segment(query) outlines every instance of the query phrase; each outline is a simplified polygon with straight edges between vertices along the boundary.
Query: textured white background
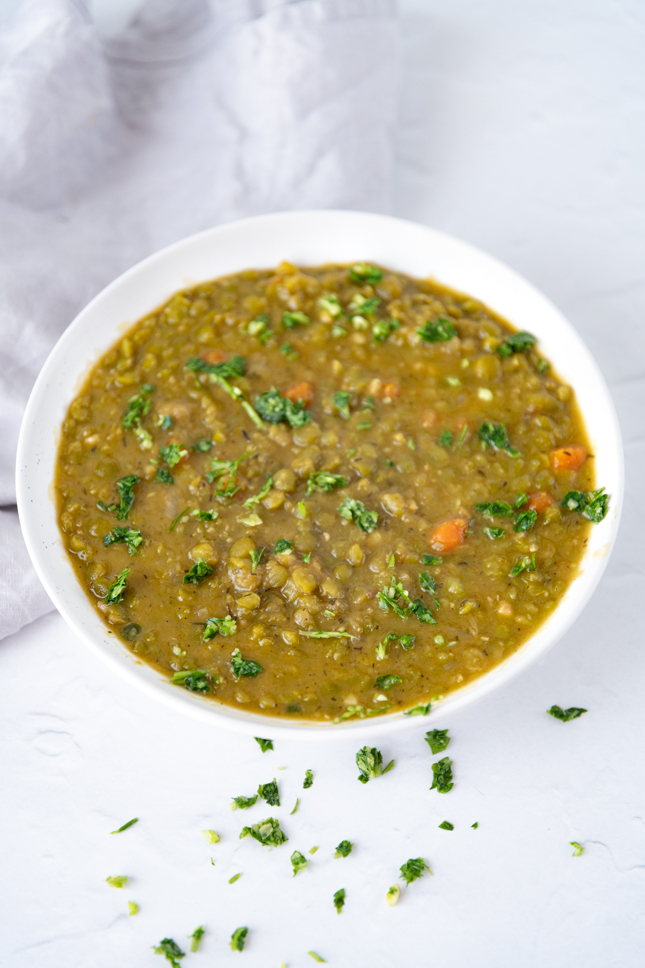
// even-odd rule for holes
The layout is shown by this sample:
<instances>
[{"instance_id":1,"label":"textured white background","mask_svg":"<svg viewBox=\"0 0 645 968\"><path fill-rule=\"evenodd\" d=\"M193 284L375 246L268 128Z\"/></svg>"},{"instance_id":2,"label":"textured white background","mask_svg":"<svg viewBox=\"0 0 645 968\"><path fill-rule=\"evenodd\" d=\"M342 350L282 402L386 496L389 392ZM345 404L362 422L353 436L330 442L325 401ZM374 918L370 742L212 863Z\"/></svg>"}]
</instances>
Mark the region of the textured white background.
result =
<instances>
[{"instance_id":1,"label":"textured white background","mask_svg":"<svg viewBox=\"0 0 645 968\"><path fill-rule=\"evenodd\" d=\"M308 746L283 742L264 755L252 740L200 726L170 713L117 679L78 643L57 616L49 616L0 644L3 688L1 743L3 871L0 964L17 968L97 968L162 966L149 947L167 934L183 945L196 924L208 928L199 953L187 956L184 965L244 964L249 968L314 965L306 953L313 948L335 966L447 965L457 968L578 968L640 968L645 959L643 912L645 901L645 659L643 647L643 414L645 410L645 268L645 23L642 3L613 0L405 2L405 73L399 132L395 213L453 233L496 254L541 287L568 315L592 349L611 387L623 429L628 469L626 506L619 543L596 598L558 648L512 686L449 722L457 785L447 797L429 791L432 760L422 728L379 745L396 769L364 787L356 782L353 745ZM269 854L254 842L236 839L242 824L265 815L261 808L231 813L230 796L250 793L277 775L285 806L277 809L290 843ZM393 910L382 899L403 860L424 855L436 873L411 886ZM582 719L563 725L544 714L552 702L589 708ZM291 879L289 853L321 845L307 872ZM234 927L249 925L249 943L241 957L226 946ZM345 837L358 844L350 859L332 860L333 847ZM123 892L106 886L105 876L124 873L133 878ZM343 915L336 916L330 898L341 885L348 893ZM223 841L211 849L200 835L203 826L218 829ZM107 833L136 814L141 823L117 837ZM314 787L301 790L305 768L315 770ZM130 897L142 906L137 918L124 915ZM570 839L585 844L583 857L571 858ZM453 833L437 829L445 817L456 825ZM95 3L109 28L110 10ZM244 876L230 887L226 880L239 870ZM298 794L299 812L288 816Z\"/></svg>"}]
</instances>

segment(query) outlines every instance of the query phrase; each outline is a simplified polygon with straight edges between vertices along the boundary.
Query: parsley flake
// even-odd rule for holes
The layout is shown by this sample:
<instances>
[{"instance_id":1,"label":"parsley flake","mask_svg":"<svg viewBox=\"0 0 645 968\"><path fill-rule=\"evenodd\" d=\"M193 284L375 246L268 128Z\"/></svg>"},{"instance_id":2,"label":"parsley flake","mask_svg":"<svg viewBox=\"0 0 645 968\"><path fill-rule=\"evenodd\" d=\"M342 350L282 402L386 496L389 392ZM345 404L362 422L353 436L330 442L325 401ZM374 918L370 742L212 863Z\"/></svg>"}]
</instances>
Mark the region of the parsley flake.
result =
<instances>
[{"instance_id":1,"label":"parsley flake","mask_svg":"<svg viewBox=\"0 0 645 968\"><path fill-rule=\"evenodd\" d=\"M441 446L448 447L452 444L453 438L453 434L448 429L443 429L438 439L438 444Z\"/></svg>"},{"instance_id":2,"label":"parsley flake","mask_svg":"<svg viewBox=\"0 0 645 968\"><path fill-rule=\"evenodd\" d=\"M433 343L447 341L457 336L457 332L451 321L443 317L439 317L433 322L428 320L421 328L417 329L417 333L423 341Z\"/></svg>"},{"instance_id":3,"label":"parsley flake","mask_svg":"<svg viewBox=\"0 0 645 968\"><path fill-rule=\"evenodd\" d=\"M298 325L307 325L310 321L309 317L304 312L296 311L293 312L289 311L284 311L282 315L282 320L283 326L287 329L293 329Z\"/></svg>"},{"instance_id":4,"label":"parsley flake","mask_svg":"<svg viewBox=\"0 0 645 968\"><path fill-rule=\"evenodd\" d=\"M351 394L346 391L338 391L334 393L333 400L333 405L344 419L349 419L350 415L350 411L349 406L351 398Z\"/></svg>"},{"instance_id":5,"label":"parsley flake","mask_svg":"<svg viewBox=\"0 0 645 968\"><path fill-rule=\"evenodd\" d=\"M280 800L278 786L275 778L268 783L259 785L258 790L258 795L267 802L268 805L273 806L280 806Z\"/></svg>"},{"instance_id":6,"label":"parsley flake","mask_svg":"<svg viewBox=\"0 0 645 968\"><path fill-rule=\"evenodd\" d=\"M251 826L245 826L240 835L240 839L250 836L261 844L269 846L279 846L289 840L279 826L279 821L273 818L269 818Z\"/></svg>"},{"instance_id":7,"label":"parsley flake","mask_svg":"<svg viewBox=\"0 0 645 968\"><path fill-rule=\"evenodd\" d=\"M342 315L342 307L337 296L334 294L325 294L318 299L318 308L323 312L328 314L333 319L337 318Z\"/></svg>"},{"instance_id":8,"label":"parsley flake","mask_svg":"<svg viewBox=\"0 0 645 968\"><path fill-rule=\"evenodd\" d=\"M192 449L197 452L206 453L214 446L214 441L206 439L201 439L192 445Z\"/></svg>"},{"instance_id":9,"label":"parsley flake","mask_svg":"<svg viewBox=\"0 0 645 968\"><path fill-rule=\"evenodd\" d=\"M264 671L262 666L254 660L247 660L243 659L239 648L234 650L231 657L231 664L234 674L238 679L243 676L255 678L260 672Z\"/></svg>"},{"instance_id":10,"label":"parsley flake","mask_svg":"<svg viewBox=\"0 0 645 968\"><path fill-rule=\"evenodd\" d=\"M431 566L442 565L442 558L436 555L422 554L422 562L424 565Z\"/></svg>"},{"instance_id":11,"label":"parsley flake","mask_svg":"<svg viewBox=\"0 0 645 968\"><path fill-rule=\"evenodd\" d=\"M448 735L448 729L442 730L434 729L426 733L425 738L431 749L433 755L444 751L448 746L450 742L450 738Z\"/></svg>"},{"instance_id":12,"label":"parsley flake","mask_svg":"<svg viewBox=\"0 0 645 968\"><path fill-rule=\"evenodd\" d=\"M274 750L273 741L269 739L266 739L258 737L254 737L255 740L259 745L263 753L270 750Z\"/></svg>"},{"instance_id":13,"label":"parsley flake","mask_svg":"<svg viewBox=\"0 0 645 968\"><path fill-rule=\"evenodd\" d=\"M237 623L235 619L230 616L226 616L223 618L214 617L208 618L204 629L202 637L204 641L208 641L218 635L229 636L234 634L237 630Z\"/></svg>"},{"instance_id":14,"label":"parsley flake","mask_svg":"<svg viewBox=\"0 0 645 968\"><path fill-rule=\"evenodd\" d=\"M515 577L523 572L534 572L536 569L536 557L534 552L529 556L523 556L513 567L509 573L509 577Z\"/></svg>"},{"instance_id":15,"label":"parsley flake","mask_svg":"<svg viewBox=\"0 0 645 968\"><path fill-rule=\"evenodd\" d=\"M354 844L347 840L343 840L338 845L334 854L335 859L341 857L346 858L351 852L353 848Z\"/></svg>"},{"instance_id":16,"label":"parsley flake","mask_svg":"<svg viewBox=\"0 0 645 968\"><path fill-rule=\"evenodd\" d=\"M394 686L401 683L402 679L398 676L394 674L388 674L377 677L375 683L375 688L379 689L388 690Z\"/></svg>"},{"instance_id":17,"label":"parsley flake","mask_svg":"<svg viewBox=\"0 0 645 968\"><path fill-rule=\"evenodd\" d=\"M114 875L106 878L106 882L111 886L118 889L122 889L126 884L128 880L128 875Z\"/></svg>"},{"instance_id":18,"label":"parsley flake","mask_svg":"<svg viewBox=\"0 0 645 968\"><path fill-rule=\"evenodd\" d=\"M233 951L238 951L240 952L244 950L249 928L245 926L236 929L231 936L230 946Z\"/></svg>"},{"instance_id":19,"label":"parsley flake","mask_svg":"<svg viewBox=\"0 0 645 968\"><path fill-rule=\"evenodd\" d=\"M182 583L185 584L197 584L202 582L212 574L213 568L209 565L201 558L196 562L184 576Z\"/></svg>"},{"instance_id":20,"label":"parsley flake","mask_svg":"<svg viewBox=\"0 0 645 968\"><path fill-rule=\"evenodd\" d=\"M484 528L484 532L491 540L495 540L503 538L507 535L503 528L497 527L488 527Z\"/></svg>"},{"instance_id":21,"label":"parsley flake","mask_svg":"<svg viewBox=\"0 0 645 968\"><path fill-rule=\"evenodd\" d=\"M510 504L502 501L496 501L476 504L476 511L489 517L503 517L505 516L512 517L514 513L513 509Z\"/></svg>"},{"instance_id":22,"label":"parsley flake","mask_svg":"<svg viewBox=\"0 0 645 968\"><path fill-rule=\"evenodd\" d=\"M151 409L151 401L150 396L154 391L154 387L144 383L141 387L140 392L129 399L127 408L122 417L122 425L127 430L132 430L140 425L141 422Z\"/></svg>"},{"instance_id":23,"label":"parsley flake","mask_svg":"<svg viewBox=\"0 0 645 968\"><path fill-rule=\"evenodd\" d=\"M394 332L399 329L401 325L400 321L394 318L392 318L385 320L379 320L374 323L372 327L372 334L375 342L381 344Z\"/></svg>"},{"instance_id":24,"label":"parsley flake","mask_svg":"<svg viewBox=\"0 0 645 968\"><path fill-rule=\"evenodd\" d=\"M139 530L133 529L129 527L115 527L109 533L104 536L103 541L105 548L114 543L125 543L128 550L129 554L133 556L137 554L138 550L144 539L142 534Z\"/></svg>"},{"instance_id":25,"label":"parsley flake","mask_svg":"<svg viewBox=\"0 0 645 968\"><path fill-rule=\"evenodd\" d=\"M347 496L338 508L338 512L344 519L352 521L365 533L372 533L378 526L378 512L374 511L368 511L362 502Z\"/></svg>"},{"instance_id":26,"label":"parsley flake","mask_svg":"<svg viewBox=\"0 0 645 968\"><path fill-rule=\"evenodd\" d=\"M346 895L345 889L341 888L334 893L333 898L333 902L338 914L340 914L345 903L345 899Z\"/></svg>"},{"instance_id":27,"label":"parsley flake","mask_svg":"<svg viewBox=\"0 0 645 968\"><path fill-rule=\"evenodd\" d=\"M305 772L305 778L303 782L303 788L306 789L310 788L313 784L313 777L314 779L313 771L308 768Z\"/></svg>"},{"instance_id":28,"label":"parsley flake","mask_svg":"<svg viewBox=\"0 0 645 968\"><path fill-rule=\"evenodd\" d=\"M133 825L138 822L138 818L134 818L124 824L119 828L111 832L111 834L117 834L124 831Z\"/></svg>"},{"instance_id":29,"label":"parsley flake","mask_svg":"<svg viewBox=\"0 0 645 968\"><path fill-rule=\"evenodd\" d=\"M185 670L177 672L171 677L170 682L179 685L183 685L187 690L204 694L214 691L212 687L220 682L219 677L214 677L203 670Z\"/></svg>"},{"instance_id":30,"label":"parsley flake","mask_svg":"<svg viewBox=\"0 0 645 968\"><path fill-rule=\"evenodd\" d=\"M306 869L309 863L309 861L303 854L296 850L292 854L290 859L293 869L293 875L294 877L301 871Z\"/></svg>"},{"instance_id":31,"label":"parsley flake","mask_svg":"<svg viewBox=\"0 0 645 968\"><path fill-rule=\"evenodd\" d=\"M537 342L536 337L525 331L521 331L513 333L503 340L497 348L497 352L501 358L507 358L513 354L528 350Z\"/></svg>"},{"instance_id":32,"label":"parsley flake","mask_svg":"<svg viewBox=\"0 0 645 968\"><path fill-rule=\"evenodd\" d=\"M509 441L504 423L495 424L489 421L484 421L477 432L483 446L490 445L495 449L505 451L511 456L516 458L521 456L520 452L511 446Z\"/></svg>"},{"instance_id":33,"label":"parsley flake","mask_svg":"<svg viewBox=\"0 0 645 968\"><path fill-rule=\"evenodd\" d=\"M198 950L199 944L205 932L204 926L198 926L194 931L189 937L191 940L191 946L190 950L194 953Z\"/></svg>"},{"instance_id":34,"label":"parsley flake","mask_svg":"<svg viewBox=\"0 0 645 968\"><path fill-rule=\"evenodd\" d=\"M255 507L259 502L265 498L272 488L274 482L272 477L268 475L266 482L258 493L250 497L244 501L243 506L248 509Z\"/></svg>"},{"instance_id":35,"label":"parsley flake","mask_svg":"<svg viewBox=\"0 0 645 968\"><path fill-rule=\"evenodd\" d=\"M324 471L311 473L308 479L306 496L309 497L315 492L328 493L338 488L347 486L348 480L342 475Z\"/></svg>"},{"instance_id":36,"label":"parsley flake","mask_svg":"<svg viewBox=\"0 0 645 968\"><path fill-rule=\"evenodd\" d=\"M356 753L356 761L359 771L358 780L364 784L371 779L376 778L384 774L393 768L394 764L394 759L383 769L383 758L381 753L378 749L365 746Z\"/></svg>"},{"instance_id":37,"label":"parsley flake","mask_svg":"<svg viewBox=\"0 0 645 968\"><path fill-rule=\"evenodd\" d=\"M604 488L599 489L591 492L573 491L567 493L561 502L561 506L573 511L577 511L593 523L600 523L605 517L608 510L609 495L606 494Z\"/></svg>"},{"instance_id":38,"label":"parsley flake","mask_svg":"<svg viewBox=\"0 0 645 968\"><path fill-rule=\"evenodd\" d=\"M257 794L250 797L241 796L233 797L233 804L232 809L247 809L251 807L255 804L258 799L258 795Z\"/></svg>"},{"instance_id":39,"label":"parsley flake","mask_svg":"<svg viewBox=\"0 0 645 968\"><path fill-rule=\"evenodd\" d=\"M269 390L255 398L255 409L263 420L270 423L288 422L292 428L303 426L311 421L311 417L302 400L298 400L295 404L289 398L282 396L275 386Z\"/></svg>"},{"instance_id":40,"label":"parsley flake","mask_svg":"<svg viewBox=\"0 0 645 968\"><path fill-rule=\"evenodd\" d=\"M433 873L423 857L409 859L400 867L401 877L408 885L425 875L426 870L431 874Z\"/></svg>"},{"instance_id":41,"label":"parsley flake","mask_svg":"<svg viewBox=\"0 0 645 968\"><path fill-rule=\"evenodd\" d=\"M373 285L381 281L383 274L382 270L374 266L364 263L356 263L348 271L349 282L350 281L356 284L361 284L366 283Z\"/></svg>"},{"instance_id":42,"label":"parsley flake","mask_svg":"<svg viewBox=\"0 0 645 968\"><path fill-rule=\"evenodd\" d=\"M578 718L588 710L578 707L571 707L564 709L554 704L547 712L555 718L565 722Z\"/></svg>"},{"instance_id":43,"label":"parsley flake","mask_svg":"<svg viewBox=\"0 0 645 968\"><path fill-rule=\"evenodd\" d=\"M158 468L157 473L155 477L155 481L171 485L174 485L174 479L172 475L168 469L162 466Z\"/></svg>"},{"instance_id":44,"label":"parsley flake","mask_svg":"<svg viewBox=\"0 0 645 968\"><path fill-rule=\"evenodd\" d=\"M170 963L173 968L179 968L178 961L184 958L185 954L179 947L173 939L169 938L164 938L157 947L153 947L153 951L157 954L162 954Z\"/></svg>"},{"instance_id":45,"label":"parsley flake","mask_svg":"<svg viewBox=\"0 0 645 968\"><path fill-rule=\"evenodd\" d=\"M437 789L438 793L446 793L450 791L454 785L453 781L452 764L451 758L445 757L432 765L433 777L433 782L430 789Z\"/></svg>"},{"instance_id":46,"label":"parsley flake","mask_svg":"<svg viewBox=\"0 0 645 968\"><path fill-rule=\"evenodd\" d=\"M417 705L404 713L406 715L428 715L431 709L431 703Z\"/></svg>"},{"instance_id":47,"label":"parsley flake","mask_svg":"<svg viewBox=\"0 0 645 968\"><path fill-rule=\"evenodd\" d=\"M292 553L294 549L294 546L292 542L286 539L277 539L274 549L274 554L281 554Z\"/></svg>"},{"instance_id":48,"label":"parsley flake","mask_svg":"<svg viewBox=\"0 0 645 968\"><path fill-rule=\"evenodd\" d=\"M119 575L115 581L111 584L105 597L106 604L117 604L122 602L124 593L125 593L127 584L127 577L130 573L130 569L126 567Z\"/></svg>"},{"instance_id":49,"label":"parsley flake","mask_svg":"<svg viewBox=\"0 0 645 968\"><path fill-rule=\"evenodd\" d=\"M526 532L531 529L537 520L537 511L534 509L516 513L513 529L516 533Z\"/></svg>"},{"instance_id":50,"label":"parsley flake","mask_svg":"<svg viewBox=\"0 0 645 968\"><path fill-rule=\"evenodd\" d=\"M171 468L175 467L182 459L188 455L188 451L186 449L175 443L171 443L160 448L159 453L159 459L165 463Z\"/></svg>"},{"instance_id":51,"label":"parsley flake","mask_svg":"<svg viewBox=\"0 0 645 968\"><path fill-rule=\"evenodd\" d=\"M454 830L454 825L450 822L446 820L443 821L443 822L438 825L439 829L443 829L451 831Z\"/></svg>"}]
</instances>

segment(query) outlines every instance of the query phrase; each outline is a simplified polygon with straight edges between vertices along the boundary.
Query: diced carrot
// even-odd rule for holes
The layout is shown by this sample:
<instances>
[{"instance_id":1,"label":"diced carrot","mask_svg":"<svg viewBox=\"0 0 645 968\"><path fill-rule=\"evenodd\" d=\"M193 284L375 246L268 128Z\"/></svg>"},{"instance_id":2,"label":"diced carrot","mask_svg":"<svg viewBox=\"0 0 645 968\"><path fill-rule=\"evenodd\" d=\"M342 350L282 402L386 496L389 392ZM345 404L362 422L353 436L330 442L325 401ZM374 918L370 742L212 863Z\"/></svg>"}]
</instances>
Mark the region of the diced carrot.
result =
<instances>
[{"instance_id":1,"label":"diced carrot","mask_svg":"<svg viewBox=\"0 0 645 968\"><path fill-rule=\"evenodd\" d=\"M578 470L582 465L587 457L588 452L585 447L579 446L572 446L557 449L550 452L550 458L551 465L554 470Z\"/></svg>"},{"instance_id":2,"label":"diced carrot","mask_svg":"<svg viewBox=\"0 0 645 968\"><path fill-rule=\"evenodd\" d=\"M429 537L429 543L432 549L438 552L450 552L459 546L465 538L468 527L468 520L466 519L457 517L443 522L436 527Z\"/></svg>"},{"instance_id":3,"label":"diced carrot","mask_svg":"<svg viewBox=\"0 0 645 968\"><path fill-rule=\"evenodd\" d=\"M288 398L294 403L301 401L308 407L313 402L314 396L314 389L310 382L303 381L292 384L282 390L282 396Z\"/></svg>"},{"instance_id":4,"label":"diced carrot","mask_svg":"<svg viewBox=\"0 0 645 968\"><path fill-rule=\"evenodd\" d=\"M216 364L225 361L225 354L219 350L214 349L206 352L203 357L207 363L212 364Z\"/></svg>"},{"instance_id":5,"label":"diced carrot","mask_svg":"<svg viewBox=\"0 0 645 968\"><path fill-rule=\"evenodd\" d=\"M383 385L378 395L383 399L397 400L400 394L400 387L397 383L388 382Z\"/></svg>"},{"instance_id":6,"label":"diced carrot","mask_svg":"<svg viewBox=\"0 0 645 968\"><path fill-rule=\"evenodd\" d=\"M527 501L526 507L531 510L534 510L540 513L555 502L553 498L548 492L538 491L530 494Z\"/></svg>"},{"instance_id":7,"label":"diced carrot","mask_svg":"<svg viewBox=\"0 0 645 968\"><path fill-rule=\"evenodd\" d=\"M436 416L435 412L431 410L427 410L422 413L420 421L421 426L427 429L431 429L436 421Z\"/></svg>"}]
</instances>

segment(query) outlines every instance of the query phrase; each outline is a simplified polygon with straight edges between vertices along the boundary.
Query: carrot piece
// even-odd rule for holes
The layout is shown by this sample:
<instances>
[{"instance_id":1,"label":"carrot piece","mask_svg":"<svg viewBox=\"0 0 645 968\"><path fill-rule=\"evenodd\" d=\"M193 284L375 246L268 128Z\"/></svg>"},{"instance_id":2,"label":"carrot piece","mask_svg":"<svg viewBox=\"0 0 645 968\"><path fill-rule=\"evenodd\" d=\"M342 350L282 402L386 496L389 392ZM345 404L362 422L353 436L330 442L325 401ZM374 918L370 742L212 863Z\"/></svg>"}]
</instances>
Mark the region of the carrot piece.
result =
<instances>
[{"instance_id":1,"label":"carrot piece","mask_svg":"<svg viewBox=\"0 0 645 968\"><path fill-rule=\"evenodd\" d=\"M432 549L438 552L450 552L459 546L465 538L468 527L468 520L466 519L457 517L443 522L436 527L430 535L428 540Z\"/></svg>"},{"instance_id":2,"label":"carrot piece","mask_svg":"<svg viewBox=\"0 0 645 968\"><path fill-rule=\"evenodd\" d=\"M390 398L388 399L394 400L398 399L400 392L400 387L397 383L388 382L383 385L378 395L383 399Z\"/></svg>"},{"instance_id":3,"label":"carrot piece","mask_svg":"<svg viewBox=\"0 0 645 968\"><path fill-rule=\"evenodd\" d=\"M573 446L556 449L550 452L550 458L551 465L554 470L577 470L581 467L588 455L586 448L579 446Z\"/></svg>"},{"instance_id":4,"label":"carrot piece","mask_svg":"<svg viewBox=\"0 0 645 968\"><path fill-rule=\"evenodd\" d=\"M203 357L207 363L212 364L216 364L225 361L225 354L218 350L213 349L206 352Z\"/></svg>"},{"instance_id":5,"label":"carrot piece","mask_svg":"<svg viewBox=\"0 0 645 968\"><path fill-rule=\"evenodd\" d=\"M282 391L282 396L288 398L294 403L301 401L308 407L313 402L314 396L314 389L310 382L303 381L297 383L291 384Z\"/></svg>"},{"instance_id":6,"label":"carrot piece","mask_svg":"<svg viewBox=\"0 0 645 968\"><path fill-rule=\"evenodd\" d=\"M555 502L553 498L548 492L539 491L529 494L526 506L529 510L534 510L539 513L540 513Z\"/></svg>"}]
</instances>

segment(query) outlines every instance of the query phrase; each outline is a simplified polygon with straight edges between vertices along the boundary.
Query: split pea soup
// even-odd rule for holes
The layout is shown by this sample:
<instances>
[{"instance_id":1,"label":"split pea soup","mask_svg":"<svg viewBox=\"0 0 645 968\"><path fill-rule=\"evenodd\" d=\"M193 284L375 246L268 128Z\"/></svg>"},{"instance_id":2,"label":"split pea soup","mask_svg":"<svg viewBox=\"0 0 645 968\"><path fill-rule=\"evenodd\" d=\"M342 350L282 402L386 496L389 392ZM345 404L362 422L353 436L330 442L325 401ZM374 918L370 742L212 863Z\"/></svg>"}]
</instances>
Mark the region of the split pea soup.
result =
<instances>
[{"instance_id":1,"label":"split pea soup","mask_svg":"<svg viewBox=\"0 0 645 968\"><path fill-rule=\"evenodd\" d=\"M482 675L516 651L555 608L577 572L592 524L605 518L609 497L597 485L587 436L571 388L560 381L531 333L519 332L476 300L432 282L364 263L301 268L285 263L274 269L249 270L184 289L134 325L94 367L64 420L55 486L59 524L79 581L111 631L139 658L169 677L173 684L217 702L267 714L335 723L397 711L426 712L429 703Z\"/></svg>"}]
</instances>

